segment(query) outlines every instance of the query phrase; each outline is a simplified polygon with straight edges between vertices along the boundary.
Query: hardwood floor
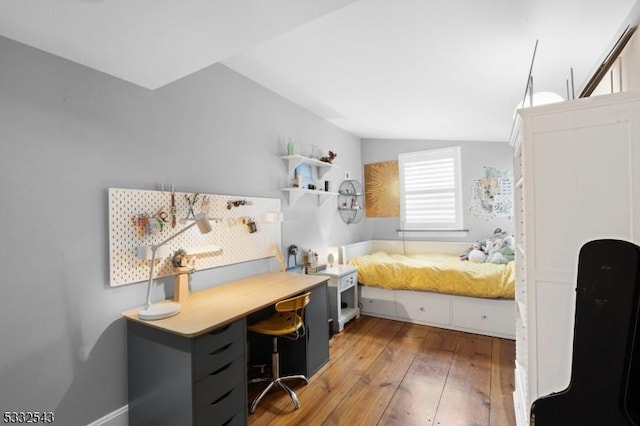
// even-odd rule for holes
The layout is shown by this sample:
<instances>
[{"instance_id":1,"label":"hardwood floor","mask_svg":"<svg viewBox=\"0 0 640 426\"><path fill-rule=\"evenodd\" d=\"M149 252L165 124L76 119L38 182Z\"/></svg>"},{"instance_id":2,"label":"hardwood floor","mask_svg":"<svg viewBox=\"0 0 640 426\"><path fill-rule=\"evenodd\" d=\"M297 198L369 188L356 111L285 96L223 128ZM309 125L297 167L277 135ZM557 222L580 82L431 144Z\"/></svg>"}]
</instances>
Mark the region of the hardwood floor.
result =
<instances>
[{"instance_id":1,"label":"hardwood floor","mask_svg":"<svg viewBox=\"0 0 640 426\"><path fill-rule=\"evenodd\" d=\"M515 341L362 316L358 320L350 321L342 332L331 339L330 361L304 385L291 382L300 400L301 409L295 410L291 401L282 388L273 390L259 403L255 414L249 415L250 426L267 425L416 425L509 426L516 425L513 407ZM250 401L264 385L256 384L249 388Z\"/></svg>"}]
</instances>

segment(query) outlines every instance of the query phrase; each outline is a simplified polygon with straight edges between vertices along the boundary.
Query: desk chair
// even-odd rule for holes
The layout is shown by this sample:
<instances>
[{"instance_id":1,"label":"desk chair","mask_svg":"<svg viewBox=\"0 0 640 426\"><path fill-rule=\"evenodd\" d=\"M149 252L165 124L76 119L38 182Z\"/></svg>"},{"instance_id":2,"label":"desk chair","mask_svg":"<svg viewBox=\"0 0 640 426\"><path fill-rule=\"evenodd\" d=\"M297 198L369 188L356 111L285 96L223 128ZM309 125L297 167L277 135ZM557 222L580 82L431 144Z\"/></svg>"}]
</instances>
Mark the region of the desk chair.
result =
<instances>
[{"instance_id":1,"label":"desk chair","mask_svg":"<svg viewBox=\"0 0 640 426\"><path fill-rule=\"evenodd\" d=\"M269 383L265 389L255 398L250 407L250 413L254 413L258 403L267 394L269 390L275 386L279 386L289 395L293 402L295 409L299 409L300 404L297 396L293 390L282 382L286 380L297 379L304 380L307 385L309 380L303 375L296 375L280 377L279 370L279 355L277 346L278 336L292 340L296 340L304 336L306 332L304 324L304 311L311 298L311 293L308 292L299 296L277 302L275 306L276 313L269 318L248 326L247 329L252 332L267 335L273 336L272 367L272 377L253 379L248 383L254 383L268 381Z\"/></svg>"}]
</instances>

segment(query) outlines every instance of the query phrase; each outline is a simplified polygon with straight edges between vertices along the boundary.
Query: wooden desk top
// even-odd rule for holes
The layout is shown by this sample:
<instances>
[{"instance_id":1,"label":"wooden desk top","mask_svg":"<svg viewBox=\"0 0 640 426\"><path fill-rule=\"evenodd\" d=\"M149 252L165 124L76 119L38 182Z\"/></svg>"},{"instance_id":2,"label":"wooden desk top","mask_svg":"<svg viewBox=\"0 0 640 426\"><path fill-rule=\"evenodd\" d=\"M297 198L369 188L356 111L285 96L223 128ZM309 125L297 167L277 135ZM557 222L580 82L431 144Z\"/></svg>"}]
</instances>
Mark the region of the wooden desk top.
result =
<instances>
[{"instance_id":1,"label":"wooden desk top","mask_svg":"<svg viewBox=\"0 0 640 426\"><path fill-rule=\"evenodd\" d=\"M328 276L298 274L294 273L272 272L257 275L224 284L204 290L191 293L188 300L181 304L181 311L178 315L164 319L152 321L146 321L138 318L138 313L142 307L127 311L123 314L127 319L182 336L191 338L201 335L269 306L280 300L299 294L328 280Z\"/></svg>"}]
</instances>

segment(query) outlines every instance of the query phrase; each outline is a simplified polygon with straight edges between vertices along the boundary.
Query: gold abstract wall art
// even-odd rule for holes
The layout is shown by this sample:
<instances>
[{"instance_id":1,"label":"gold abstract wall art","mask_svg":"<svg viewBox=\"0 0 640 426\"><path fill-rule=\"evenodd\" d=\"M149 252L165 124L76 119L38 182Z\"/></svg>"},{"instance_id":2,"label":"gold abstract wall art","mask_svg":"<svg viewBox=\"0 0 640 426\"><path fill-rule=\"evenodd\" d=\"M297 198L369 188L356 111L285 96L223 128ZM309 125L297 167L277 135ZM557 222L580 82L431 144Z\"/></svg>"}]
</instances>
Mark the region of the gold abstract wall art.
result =
<instances>
[{"instance_id":1,"label":"gold abstract wall art","mask_svg":"<svg viewBox=\"0 0 640 426\"><path fill-rule=\"evenodd\" d=\"M399 192L399 182L398 161L387 161L377 163L365 164L364 169L365 193L365 213L367 217L399 217L400 213Z\"/></svg>"}]
</instances>

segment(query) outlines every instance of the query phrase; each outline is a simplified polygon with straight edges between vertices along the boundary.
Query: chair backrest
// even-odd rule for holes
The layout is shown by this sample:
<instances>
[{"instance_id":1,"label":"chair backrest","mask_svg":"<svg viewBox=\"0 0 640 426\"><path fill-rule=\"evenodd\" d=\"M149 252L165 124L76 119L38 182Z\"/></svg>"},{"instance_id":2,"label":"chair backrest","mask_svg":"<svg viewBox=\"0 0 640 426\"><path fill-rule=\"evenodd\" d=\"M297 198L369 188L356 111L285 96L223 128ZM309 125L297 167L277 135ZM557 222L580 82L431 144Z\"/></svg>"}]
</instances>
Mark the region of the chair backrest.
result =
<instances>
[{"instance_id":1,"label":"chair backrest","mask_svg":"<svg viewBox=\"0 0 640 426\"><path fill-rule=\"evenodd\" d=\"M298 311L302 311L306 307L310 301L312 293L308 292L298 296L280 301L275 304L276 311L281 312L295 312L299 314Z\"/></svg>"},{"instance_id":2,"label":"chair backrest","mask_svg":"<svg viewBox=\"0 0 640 426\"><path fill-rule=\"evenodd\" d=\"M306 334L306 330L304 324L304 310L311 300L311 293L308 292L298 296L280 301L275 304L275 310L278 312L290 312L295 317L299 317L299 321L300 326L296 328L295 332L289 335L285 335L281 336L292 340L296 340Z\"/></svg>"}]
</instances>

